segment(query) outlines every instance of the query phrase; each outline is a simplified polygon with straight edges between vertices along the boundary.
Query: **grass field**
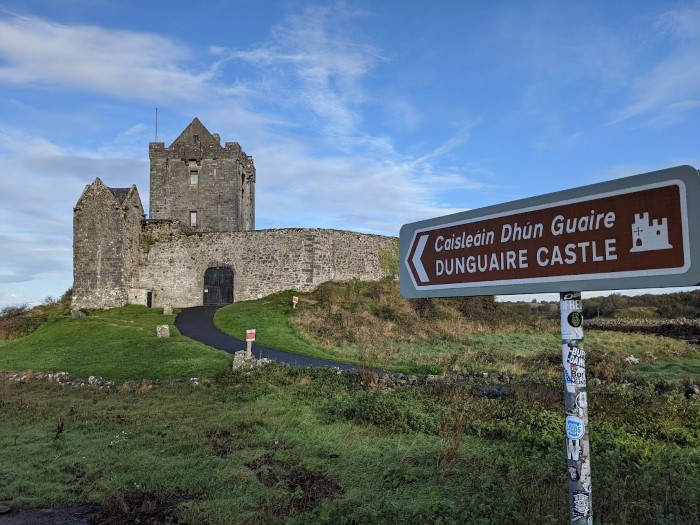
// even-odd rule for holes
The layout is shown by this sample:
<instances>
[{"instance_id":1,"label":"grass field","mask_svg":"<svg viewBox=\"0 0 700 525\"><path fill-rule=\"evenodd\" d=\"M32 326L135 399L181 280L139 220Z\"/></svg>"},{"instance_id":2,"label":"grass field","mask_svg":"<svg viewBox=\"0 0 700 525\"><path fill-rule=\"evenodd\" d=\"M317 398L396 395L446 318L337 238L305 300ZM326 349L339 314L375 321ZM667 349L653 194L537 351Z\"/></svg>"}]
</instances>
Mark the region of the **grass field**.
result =
<instances>
[{"instance_id":1,"label":"grass field","mask_svg":"<svg viewBox=\"0 0 700 525\"><path fill-rule=\"evenodd\" d=\"M343 338L324 342L313 333L304 332L294 321L299 314L315 317L328 333L335 330L327 317L317 316L315 295L287 291L260 300L238 302L217 311L215 322L220 329L242 339L247 328L256 328L256 342L266 346L321 358L405 372L440 373L454 369L512 374L539 373L549 377L560 377L560 340L558 320L539 324L539 330L518 321L515 328L491 331L478 324L471 331L464 327L452 335L448 331L430 339L417 337L398 339L385 336L393 331L396 323L390 320L382 324L373 319L364 324L374 324L374 336L368 340L353 341ZM636 373L672 381L688 380L700 382L700 353L687 343L667 337L590 330L584 332L584 343L591 362L589 372L595 378L620 380L626 375ZM374 305L359 293L357 297L345 302L353 307L344 312L338 308L332 320L337 326L336 334L363 330L362 323L351 320L355 317L368 318L358 305ZM630 366L624 359L632 355L641 360L640 365ZM300 301L296 309L291 306L292 295L299 295Z\"/></svg>"},{"instance_id":2,"label":"grass field","mask_svg":"<svg viewBox=\"0 0 700 525\"><path fill-rule=\"evenodd\" d=\"M488 399L469 394L469 389L454 391L424 387L388 392L369 390L331 370L268 368L251 373L221 373L210 386L171 385L137 393L110 393L93 389L67 389L51 383L0 384L0 449L11 459L0 466L0 499L24 506L51 506L76 501L102 502L116 524L175 519L180 523L242 524L263 523L497 524L564 523L567 511L563 421L559 384L518 383L510 399ZM700 403L688 403L680 393L657 394L653 388L625 389L613 385L591 388L591 440L594 456L594 506L597 524L695 524L700 500ZM646 406L642 416L629 408L633 406Z\"/></svg>"},{"instance_id":3,"label":"grass field","mask_svg":"<svg viewBox=\"0 0 700 525\"><path fill-rule=\"evenodd\" d=\"M161 310L150 309L140 306L129 306L110 310L89 312L87 317L73 319L65 316L43 325L36 331L24 337L8 341L0 341L0 370L65 371L84 378L94 375L117 382L142 379L155 379L208 376L227 367L230 359L227 354L180 336L173 324L175 315L163 316ZM160 324L170 324L171 338L156 338L156 327Z\"/></svg>"},{"instance_id":4,"label":"grass field","mask_svg":"<svg viewBox=\"0 0 700 525\"><path fill-rule=\"evenodd\" d=\"M457 336L421 339L422 327L406 338L380 338L374 351L362 338L352 342L353 312L366 321L369 312L394 325L385 331L397 335L396 325L416 322L406 304L365 296L356 282L346 292L353 301L333 306L343 339L335 346L328 345L333 325L308 332L294 320L298 314L329 318L312 311L326 299L303 293L297 310L291 309L291 292L256 301L237 303L218 312L217 324L237 336L254 326L260 343L322 357L339 356L348 362L373 363L418 371L461 369L513 373L509 395L494 399L481 396L482 388L498 379L471 379L459 385L429 384L385 391L361 384L358 378L331 370L271 366L251 371L230 371L230 356L184 338L172 326L174 318L139 306L89 312L86 318L46 315L47 322L28 336L0 342L0 370L64 370L79 376L99 375L117 382L145 378L210 377L204 384L174 383L127 392L65 387L46 381L0 381L0 502L22 507L50 507L76 502L99 502L106 523L269 524L555 524L568 522L563 401L557 329L531 329L520 319L507 329L490 330L472 320L459 327ZM698 370L697 352L685 343L662 337L593 331L585 332L590 374L589 393L595 523L606 525L685 525L697 523L700 512L700 398L685 399L679 377L691 381ZM419 313L438 320L457 315L448 302L421 306ZM496 324L504 314L511 320L518 313L485 303L481 306ZM166 323L171 325L172 338L156 339L155 327ZM634 353L643 362L628 366L623 357ZM337 287L325 292L334 301L345 292ZM370 327L384 326L373 318Z\"/></svg>"}]
</instances>

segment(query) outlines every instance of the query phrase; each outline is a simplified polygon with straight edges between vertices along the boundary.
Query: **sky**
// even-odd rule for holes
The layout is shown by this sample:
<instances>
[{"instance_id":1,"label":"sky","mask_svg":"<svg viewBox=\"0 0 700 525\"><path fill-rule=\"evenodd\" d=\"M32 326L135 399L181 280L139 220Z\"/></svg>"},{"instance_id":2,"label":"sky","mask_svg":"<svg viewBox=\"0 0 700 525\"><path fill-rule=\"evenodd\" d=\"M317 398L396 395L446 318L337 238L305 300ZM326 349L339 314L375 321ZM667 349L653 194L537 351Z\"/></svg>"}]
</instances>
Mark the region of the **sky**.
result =
<instances>
[{"instance_id":1,"label":"sky","mask_svg":"<svg viewBox=\"0 0 700 525\"><path fill-rule=\"evenodd\" d=\"M585 1L359 0L316 2L301 0L141 1L121 0L0 0L0 219L0 306L37 302L63 294L72 284L72 211L85 186L99 176L109 187L137 187L147 210L149 184L148 143L156 140L170 145L195 116L224 142L238 142L256 164L256 228L320 227L397 236L402 224L684 164L700 167L700 1L598 0Z\"/></svg>"}]
</instances>

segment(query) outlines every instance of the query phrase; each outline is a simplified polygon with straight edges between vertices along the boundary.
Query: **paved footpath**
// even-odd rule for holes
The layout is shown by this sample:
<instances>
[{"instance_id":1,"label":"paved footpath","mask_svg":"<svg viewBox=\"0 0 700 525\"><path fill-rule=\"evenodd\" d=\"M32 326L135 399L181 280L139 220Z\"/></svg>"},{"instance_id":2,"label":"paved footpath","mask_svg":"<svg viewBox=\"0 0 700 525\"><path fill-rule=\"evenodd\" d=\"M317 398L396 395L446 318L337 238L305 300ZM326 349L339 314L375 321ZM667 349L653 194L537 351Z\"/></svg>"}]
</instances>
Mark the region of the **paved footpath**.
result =
<instances>
[{"instance_id":1,"label":"paved footpath","mask_svg":"<svg viewBox=\"0 0 700 525\"><path fill-rule=\"evenodd\" d=\"M198 341L210 346L232 354L237 351L246 350L246 342L235 338L223 332L216 327L213 320L216 310L220 307L214 306L199 306L182 309L175 319L175 325L182 335ZM257 358L268 358L280 363L284 363L294 366L321 366L337 368L342 370L359 369L357 366L309 357L253 344L252 353Z\"/></svg>"}]
</instances>

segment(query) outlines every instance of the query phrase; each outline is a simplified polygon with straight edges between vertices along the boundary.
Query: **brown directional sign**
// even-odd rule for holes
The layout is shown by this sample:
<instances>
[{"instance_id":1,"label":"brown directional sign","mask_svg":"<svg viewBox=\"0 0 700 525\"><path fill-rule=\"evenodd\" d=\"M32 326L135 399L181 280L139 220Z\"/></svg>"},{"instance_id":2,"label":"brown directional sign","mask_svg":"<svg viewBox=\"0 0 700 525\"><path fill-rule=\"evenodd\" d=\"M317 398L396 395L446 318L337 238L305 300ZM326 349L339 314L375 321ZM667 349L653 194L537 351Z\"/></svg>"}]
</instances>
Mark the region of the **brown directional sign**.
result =
<instances>
[{"instance_id":1,"label":"brown directional sign","mask_svg":"<svg viewBox=\"0 0 700 525\"><path fill-rule=\"evenodd\" d=\"M700 183L697 170L687 165L676 168L640 175L406 225L401 230L401 292L406 297L456 296L551 292L573 290L595 290L700 285L700 243L698 239L700 220Z\"/></svg>"}]
</instances>

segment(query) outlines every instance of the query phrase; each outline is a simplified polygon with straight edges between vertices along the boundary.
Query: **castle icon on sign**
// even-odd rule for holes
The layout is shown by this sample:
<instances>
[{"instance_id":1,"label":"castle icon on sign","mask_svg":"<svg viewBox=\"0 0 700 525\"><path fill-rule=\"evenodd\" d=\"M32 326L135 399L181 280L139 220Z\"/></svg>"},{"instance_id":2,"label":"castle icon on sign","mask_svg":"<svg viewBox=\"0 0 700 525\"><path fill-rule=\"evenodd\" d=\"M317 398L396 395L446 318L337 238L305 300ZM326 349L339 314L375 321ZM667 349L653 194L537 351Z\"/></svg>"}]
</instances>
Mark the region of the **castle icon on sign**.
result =
<instances>
[{"instance_id":1,"label":"castle icon on sign","mask_svg":"<svg viewBox=\"0 0 700 525\"><path fill-rule=\"evenodd\" d=\"M646 212L642 214L635 214L635 220L632 226L632 234L633 244L631 252L651 251L669 249L673 247L668 241L668 234L667 217L660 220L655 219L650 222L649 213Z\"/></svg>"}]
</instances>

